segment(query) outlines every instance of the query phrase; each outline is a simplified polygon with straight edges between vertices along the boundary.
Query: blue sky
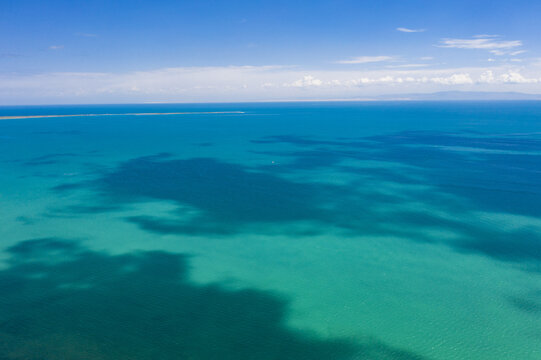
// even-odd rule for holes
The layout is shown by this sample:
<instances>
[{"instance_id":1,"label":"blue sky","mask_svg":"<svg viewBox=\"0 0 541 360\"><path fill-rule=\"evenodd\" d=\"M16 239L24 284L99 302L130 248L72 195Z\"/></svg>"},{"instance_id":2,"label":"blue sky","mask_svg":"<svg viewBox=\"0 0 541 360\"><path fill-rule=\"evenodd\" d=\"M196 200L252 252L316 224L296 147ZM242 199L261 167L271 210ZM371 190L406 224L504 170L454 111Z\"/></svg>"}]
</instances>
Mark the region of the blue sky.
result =
<instances>
[{"instance_id":1,"label":"blue sky","mask_svg":"<svg viewBox=\"0 0 541 360\"><path fill-rule=\"evenodd\" d=\"M403 1L313 1L136 1L45 1L1 0L0 8L0 104L174 101L222 101L363 98L385 94L399 94L453 90L482 91L518 91L541 94L541 61L540 34L541 1Z\"/></svg>"}]
</instances>

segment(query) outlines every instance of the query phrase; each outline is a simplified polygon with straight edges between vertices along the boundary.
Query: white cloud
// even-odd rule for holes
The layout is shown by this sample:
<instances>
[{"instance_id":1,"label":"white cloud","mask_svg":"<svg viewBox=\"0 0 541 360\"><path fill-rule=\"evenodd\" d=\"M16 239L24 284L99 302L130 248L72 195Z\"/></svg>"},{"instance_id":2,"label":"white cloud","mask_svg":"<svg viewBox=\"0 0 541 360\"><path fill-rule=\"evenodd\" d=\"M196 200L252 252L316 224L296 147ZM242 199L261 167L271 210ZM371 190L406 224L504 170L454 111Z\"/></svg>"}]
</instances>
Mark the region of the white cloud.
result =
<instances>
[{"instance_id":1,"label":"white cloud","mask_svg":"<svg viewBox=\"0 0 541 360\"><path fill-rule=\"evenodd\" d=\"M301 79L299 79L293 82L288 84L288 83L284 84L284 86L289 87L307 87L320 86L324 84L321 80L317 79L310 75L306 75Z\"/></svg>"},{"instance_id":2,"label":"white cloud","mask_svg":"<svg viewBox=\"0 0 541 360\"><path fill-rule=\"evenodd\" d=\"M511 51L501 50L492 50L489 52L497 56L501 56L506 55L515 56L527 52L524 50Z\"/></svg>"},{"instance_id":3,"label":"white cloud","mask_svg":"<svg viewBox=\"0 0 541 360\"><path fill-rule=\"evenodd\" d=\"M64 48L64 46L62 45L53 45L49 46L49 49L52 50L59 50Z\"/></svg>"},{"instance_id":4,"label":"white cloud","mask_svg":"<svg viewBox=\"0 0 541 360\"><path fill-rule=\"evenodd\" d=\"M420 60L427 61L435 59L433 58L435 57L427 56L423 56L425 57L421 57Z\"/></svg>"},{"instance_id":5,"label":"white cloud","mask_svg":"<svg viewBox=\"0 0 541 360\"><path fill-rule=\"evenodd\" d=\"M508 52L500 50L499 50L491 50L490 53L494 54L492 55L500 56L504 55Z\"/></svg>"},{"instance_id":6,"label":"white cloud","mask_svg":"<svg viewBox=\"0 0 541 360\"><path fill-rule=\"evenodd\" d=\"M357 57L352 59L336 61L336 63L343 64L360 64L369 63L380 62L389 61L393 59L393 57L391 56L360 56L362 57Z\"/></svg>"},{"instance_id":7,"label":"white cloud","mask_svg":"<svg viewBox=\"0 0 541 360\"><path fill-rule=\"evenodd\" d=\"M487 70L480 75L478 82L483 83L488 83L488 84L496 82L495 81L495 77L493 71L489 70Z\"/></svg>"},{"instance_id":8,"label":"white cloud","mask_svg":"<svg viewBox=\"0 0 541 360\"><path fill-rule=\"evenodd\" d=\"M500 76L500 80L505 83L525 84L530 83L537 83L540 81L537 79L531 78L526 78L519 73L513 71L509 71L509 72Z\"/></svg>"},{"instance_id":9,"label":"white cloud","mask_svg":"<svg viewBox=\"0 0 541 360\"><path fill-rule=\"evenodd\" d=\"M461 39L444 39L440 41L439 47L448 48L476 49L496 50L501 49L509 49L517 47L522 46L522 42L519 40L505 41L499 40L495 38L489 38L483 37L485 38Z\"/></svg>"},{"instance_id":10,"label":"white cloud","mask_svg":"<svg viewBox=\"0 0 541 360\"><path fill-rule=\"evenodd\" d=\"M481 74L478 80L478 83L485 84L535 84L540 82L540 80L535 78L527 78L515 70L510 70L507 72L500 74L496 76L492 70L488 70Z\"/></svg>"},{"instance_id":11,"label":"white cloud","mask_svg":"<svg viewBox=\"0 0 541 360\"><path fill-rule=\"evenodd\" d=\"M462 74L454 74L450 76L446 77L435 77L430 79L432 83L447 85L454 85L473 84L474 82L471 77L470 74L464 73L460 73Z\"/></svg>"},{"instance_id":12,"label":"white cloud","mask_svg":"<svg viewBox=\"0 0 541 360\"><path fill-rule=\"evenodd\" d=\"M385 67L387 68L420 68L430 66L430 64L415 63L413 64L409 64L393 65L389 65Z\"/></svg>"},{"instance_id":13,"label":"white cloud","mask_svg":"<svg viewBox=\"0 0 541 360\"><path fill-rule=\"evenodd\" d=\"M358 79L354 79L350 80L345 83L349 86L358 86L362 85L379 84L388 84L396 82L402 80L398 80L393 77L394 76L386 75L388 76L383 76L376 78L363 77Z\"/></svg>"},{"instance_id":14,"label":"white cloud","mask_svg":"<svg viewBox=\"0 0 541 360\"><path fill-rule=\"evenodd\" d=\"M395 29L398 31L408 33L416 33L423 32L426 30L424 29L411 29L403 27L399 27Z\"/></svg>"},{"instance_id":15,"label":"white cloud","mask_svg":"<svg viewBox=\"0 0 541 360\"><path fill-rule=\"evenodd\" d=\"M496 38L500 36L500 35L481 34L473 36L475 38Z\"/></svg>"}]
</instances>

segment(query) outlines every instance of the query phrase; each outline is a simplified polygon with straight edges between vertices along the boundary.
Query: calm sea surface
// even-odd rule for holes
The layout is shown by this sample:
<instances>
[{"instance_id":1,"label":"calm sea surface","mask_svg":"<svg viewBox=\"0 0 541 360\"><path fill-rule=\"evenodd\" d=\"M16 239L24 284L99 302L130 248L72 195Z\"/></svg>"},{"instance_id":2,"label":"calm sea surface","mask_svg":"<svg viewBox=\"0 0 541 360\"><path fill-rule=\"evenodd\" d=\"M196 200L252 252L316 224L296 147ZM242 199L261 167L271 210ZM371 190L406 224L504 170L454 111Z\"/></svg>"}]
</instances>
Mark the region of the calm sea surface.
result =
<instances>
[{"instance_id":1,"label":"calm sea surface","mask_svg":"<svg viewBox=\"0 0 541 360\"><path fill-rule=\"evenodd\" d=\"M33 115L243 111L236 114L124 115L0 120L0 359L66 359L347 360L541 359L541 102L506 102L390 103L337 103L0 107L0 116Z\"/></svg>"}]
</instances>

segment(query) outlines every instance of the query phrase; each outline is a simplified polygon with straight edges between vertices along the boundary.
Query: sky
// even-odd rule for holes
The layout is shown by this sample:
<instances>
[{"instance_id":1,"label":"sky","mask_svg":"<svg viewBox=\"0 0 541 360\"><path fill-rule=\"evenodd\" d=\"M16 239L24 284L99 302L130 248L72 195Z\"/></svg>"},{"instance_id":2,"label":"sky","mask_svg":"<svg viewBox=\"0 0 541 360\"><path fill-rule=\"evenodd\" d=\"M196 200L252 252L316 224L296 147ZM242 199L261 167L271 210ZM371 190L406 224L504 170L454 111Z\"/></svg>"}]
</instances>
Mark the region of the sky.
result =
<instances>
[{"instance_id":1,"label":"sky","mask_svg":"<svg viewBox=\"0 0 541 360\"><path fill-rule=\"evenodd\" d=\"M283 100L367 99L382 96L449 91L517 92L541 94L541 1L528 0L454 1L424 0L315 0L259 1L115 0L0 0L0 105L33 104L275 101Z\"/></svg>"}]
</instances>

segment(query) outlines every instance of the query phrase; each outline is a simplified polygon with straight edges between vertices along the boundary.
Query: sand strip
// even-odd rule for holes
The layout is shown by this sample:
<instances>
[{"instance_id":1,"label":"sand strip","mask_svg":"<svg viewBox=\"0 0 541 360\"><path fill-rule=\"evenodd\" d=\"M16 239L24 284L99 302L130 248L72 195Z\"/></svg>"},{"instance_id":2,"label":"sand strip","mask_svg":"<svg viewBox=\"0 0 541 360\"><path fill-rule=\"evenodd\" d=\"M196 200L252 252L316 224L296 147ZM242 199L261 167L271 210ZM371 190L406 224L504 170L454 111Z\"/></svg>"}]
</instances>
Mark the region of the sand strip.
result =
<instances>
[{"instance_id":1,"label":"sand strip","mask_svg":"<svg viewBox=\"0 0 541 360\"><path fill-rule=\"evenodd\" d=\"M22 119L41 118L68 117L75 117L108 116L143 116L166 115L189 115L212 114L244 114L244 111L222 111L218 112L179 112L157 113L122 113L114 114L116 113L93 114L77 114L55 115L24 115L4 116L0 116L0 120Z\"/></svg>"}]
</instances>

